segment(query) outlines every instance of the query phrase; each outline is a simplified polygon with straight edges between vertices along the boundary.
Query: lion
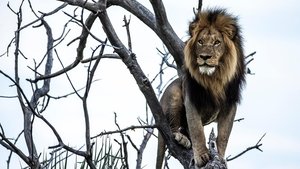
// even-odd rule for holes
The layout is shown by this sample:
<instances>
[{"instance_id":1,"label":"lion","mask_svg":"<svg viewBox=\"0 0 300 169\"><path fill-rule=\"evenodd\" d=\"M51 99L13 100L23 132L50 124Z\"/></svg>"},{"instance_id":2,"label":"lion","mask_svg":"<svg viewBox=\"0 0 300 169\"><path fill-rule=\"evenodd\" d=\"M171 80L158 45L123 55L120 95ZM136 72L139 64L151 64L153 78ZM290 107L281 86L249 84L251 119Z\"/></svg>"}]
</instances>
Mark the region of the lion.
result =
<instances>
[{"instance_id":1,"label":"lion","mask_svg":"<svg viewBox=\"0 0 300 169\"><path fill-rule=\"evenodd\" d=\"M189 31L190 37L187 41L184 50L184 56L183 75L171 83L166 89L160 101L163 111L166 116L171 128L175 140L181 145L188 149L192 148L194 158L193 161L195 168L200 168L206 164L210 159L210 155L206 145L206 141L204 131L204 126L213 122L217 122L218 133L217 140L217 149L221 158L225 161L224 157L236 112L237 106L241 99L241 91L245 82L245 58L243 52L241 31L238 22L238 18L230 14L224 9L208 9L197 14L195 18L189 25ZM157 169L161 169L165 150L165 143L160 133L158 134Z\"/></svg>"}]
</instances>

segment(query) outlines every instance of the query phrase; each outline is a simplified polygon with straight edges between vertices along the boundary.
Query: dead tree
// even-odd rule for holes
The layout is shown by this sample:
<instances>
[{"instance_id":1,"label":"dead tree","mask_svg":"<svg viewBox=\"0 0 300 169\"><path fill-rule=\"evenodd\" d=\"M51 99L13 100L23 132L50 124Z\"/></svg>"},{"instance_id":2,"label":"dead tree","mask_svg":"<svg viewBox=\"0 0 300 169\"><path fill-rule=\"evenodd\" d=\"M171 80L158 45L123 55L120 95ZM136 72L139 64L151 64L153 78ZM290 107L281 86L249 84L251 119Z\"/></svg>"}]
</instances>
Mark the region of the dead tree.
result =
<instances>
[{"instance_id":1,"label":"dead tree","mask_svg":"<svg viewBox=\"0 0 300 169\"><path fill-rule=\"evenodd\" d=\"M166 118L162 113L162 109L150 81L144 73L136 59L136 55L131 48L131 44L128 42L128 47L120 40L106 10L114 6L118 6L128 11L139 19L152 30L159 37L174 60L176 64L171 64L163 57L163 62L171 67L176 68L179 76L181 75L181 68L183 64L183 53L184 43L174 31L168 20L164 5L162 0L150 0L154 13L152 12L136 0L101 0L97 1L75 0L57 0L62 2L61 6L48 13L37 13L32 10L37 19L25 25L22 24L22 6L25 1L23 0L17 12L8 5L8 6L18 18L18 24L13 41L15 45L14 58L15 56L15 77L11 77L1 70L0 73L9 79L16 86L18 99L22 109L24 121L24 134L29 156L25 155L19 148L6 137L4 130L1 126L0 139L0 144L15 153L31 168L42 168L46 164L41 162L32 137L32 125L35 118L41 119L52 131L57 139L57 145L49 147L52 149L61 148L84 158L90 168L96 168L92 158L92 152L93 144L91 141L89 115L87 101L95 72L99 63L102 58L117 58L122 60L136 81L139 88L145 98L157 125L141 126L148 129L144 139L145 143L153 133L153 128L157 128L162 134L166 142L171 155L180 161L184 168L193 168L190 163L193 157L192 152L180 146L175 142ZM47 108L49 96L48 94L52 77L63 75L68 76L68 72L81 63L88 63L88 67L86 83L83 94L80 94L76 88L72 85L74 89L74 93L81 100L84 114L85 126L85 150L78 150L66 145L55 128L41 113ZM19 80L19 58L22 53L19 48L20 42L20 34L22 30L37 23L45 28L48 40L44 73L39 73L38 69L41 65L44 59L33 68L29 68L35 73L34 79L26 79L32 84L32 96L29 98L22 89ZM77 15L65 14L70 17L70 21L80 25L82 30L80 35L70 43L78 41L77 54L72 63L68 66L60 65L64 68L56 72L52 72L53 62L52 62L54 55L59 59L59 53L55 50L55 46L61 42L68 33L65 29L60 37L54 40L51 29L45 18L56 13L67 6L75 6L80 8L82 12L78 19ZM84 59L83 51L86 47L87 39L90 36L99 42L99 46L93 50L92 55L89 59ZM99 20L106 35L108 41L97 38L90 30L94 24L95 20ZM114 54L104 54L104 48L108 46L113 47ZM128 129L122 129L118 126L116 133L121 133ZM146 147L143 142L140 149L136 148L138 153L142 153L142 147ZM199 0L197 10L201 10L202 0ZM87 10L89 15L85 20L83 14ZM125 27L128 27L129 21L124 18ZM123 136L121 146L126 147ZM127 28L128 37L130 43L130 30ZM129 168L125 158L125 167ZM43 102L42 107L38 107L41 101ZM43 82L42 88L37 84ZM109 133L101 133L100 136ZM137 165L137 169L142 167ZM210 145L215 144L211 141ZM136 126L131 128L140 128ZM214 151L213 146L211 150ZM70 84L72 83L69 78Z\"/></svg>"}]
</instances>

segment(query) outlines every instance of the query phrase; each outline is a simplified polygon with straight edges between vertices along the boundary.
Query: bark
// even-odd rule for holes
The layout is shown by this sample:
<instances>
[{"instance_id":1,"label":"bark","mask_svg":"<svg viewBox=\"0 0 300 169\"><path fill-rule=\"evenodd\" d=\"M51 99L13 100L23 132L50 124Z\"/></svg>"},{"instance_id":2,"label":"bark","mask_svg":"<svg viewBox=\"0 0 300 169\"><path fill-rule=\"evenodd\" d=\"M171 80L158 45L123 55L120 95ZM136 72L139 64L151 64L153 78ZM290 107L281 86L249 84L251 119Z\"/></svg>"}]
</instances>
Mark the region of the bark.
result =
<instances>
[{"instance_id":1,"label":"bark","mask_svg":"<svg viewBox=\"0 0 300 169\"><path fill-rule=\"evenodd\" d=\"M135 54L128 50L118 37L111 23L106 11L106 8L115 5L122 7L130 12L137 17L156 33L166 46L174 58L178 69L178 73L181 74L181 67L183 64L183 50L184 44L180 38L176 34L168 21L164 6L161 0L150 0L155 14L152 13L140 3L135 0L114 0L100 1L96 3L92 3L80 0L59 0L75 6L79 6L91 11L92 12L97 14L101 22L108 39L116 52L120 57L135 79L141 91L144 95L155 119L158 128L165 139L171 154L180 161L185 168L190 168L190 162L192 158L192 154L190 150L187 150L176 143L174 139L166 119L162 112L162 109L149 80L143 72L136 59Z\"/></svg>"}]
</instances>

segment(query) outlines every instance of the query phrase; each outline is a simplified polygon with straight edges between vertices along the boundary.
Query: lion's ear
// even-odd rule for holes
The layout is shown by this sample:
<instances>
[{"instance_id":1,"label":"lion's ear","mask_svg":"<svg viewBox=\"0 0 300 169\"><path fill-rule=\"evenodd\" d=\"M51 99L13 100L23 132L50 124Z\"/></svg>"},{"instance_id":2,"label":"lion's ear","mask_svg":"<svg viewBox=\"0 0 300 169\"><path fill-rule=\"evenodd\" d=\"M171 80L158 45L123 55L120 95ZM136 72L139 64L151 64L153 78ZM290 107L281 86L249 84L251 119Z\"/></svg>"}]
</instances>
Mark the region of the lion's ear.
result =
<instances>
[{"instance_id":1,"label":"lion's ear","mask_svg":"<svg viewBox=\"0 0 300 169\"><path fill-rule=\"evenodd\" d=\"M200 19L199 18L200 13L199 13L195 15L195 17L191 23L190 21L189 28L189 34L191 37L195 35L196 31L197 30L195 30L197 26Z\"/></svg>"},{"instance_id":2,"label":"lion's ear","mask_svg":"<svg viewBox=\"0 0 300 169\"><path fill-rule=\"evenodd\" d=\"M197 22L194 21L190 23L189 28L189 34L191 37L195 36L196 32L197 32L196 28L197 26Z\"/></svg>"},{"instance_id":3,"label":"lion's ear","mask_svg":"<svg viewBox=\"0 0 300 169\"><path fill-rule=\"evenodd\" d=\"M189 26L189 35L192 37L195 33L195 31L194 31L196 27L197 23L196 25L196 22L191 22Z\"/></svg>"},{"instance_id":4,"label":"lion's ear","mask_svg":"<svg viewBox=\"0 0 300 169\"><path fill-rule=\"evenodd\" d=\"M224 26L224 33L231 39L233 39L235 37L237 30L237 29L236 25L232 24L231 24Z\"/></svg>"}]
</instances>

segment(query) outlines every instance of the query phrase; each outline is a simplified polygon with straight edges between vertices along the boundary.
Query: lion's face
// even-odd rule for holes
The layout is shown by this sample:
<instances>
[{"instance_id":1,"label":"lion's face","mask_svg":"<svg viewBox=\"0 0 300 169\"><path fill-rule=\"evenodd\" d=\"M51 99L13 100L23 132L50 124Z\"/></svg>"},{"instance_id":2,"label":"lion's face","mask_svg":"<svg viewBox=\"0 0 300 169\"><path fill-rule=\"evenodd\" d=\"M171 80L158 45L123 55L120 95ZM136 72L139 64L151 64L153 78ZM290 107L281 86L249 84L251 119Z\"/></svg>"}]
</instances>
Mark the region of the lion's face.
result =
<instances>
[{"instance_id":1,"label":"lion's face","mask_svg":"<svg viewBox=\"0 0 300 169\"><path fill-rule=\"evenodd\" d=\"M225 47L223 39L221 33L215 29L211 28L206 28L203 30L198 34L196 42L194 48L194 53L195 51L194 57L196 57L196 63L195 67L198 68L200 74L207 75L213 75L217 68L220 63L220 60L222 56L223 56L225 51Z\"/></svg>"},{"instance_id":2,"label":"lion's face","mask_svg":"<svg viewBox=\"0 0 300 169\"><path fill-rule=\"evenodd\" d=\"M243 79L245 67L243 52L241 41L242 40L236 18L228 14L224 11L217 11L209 12L205 11L197 14L195 19L189 24L189 31L190 37L187 41L184 50L184 67L187 73L203 87L210 90L217 98L225 98L224 88L235 78L239 78Z\"/></svg>"}]
</instances>

